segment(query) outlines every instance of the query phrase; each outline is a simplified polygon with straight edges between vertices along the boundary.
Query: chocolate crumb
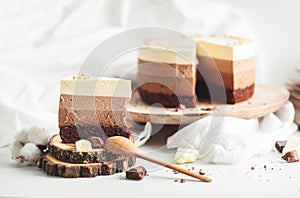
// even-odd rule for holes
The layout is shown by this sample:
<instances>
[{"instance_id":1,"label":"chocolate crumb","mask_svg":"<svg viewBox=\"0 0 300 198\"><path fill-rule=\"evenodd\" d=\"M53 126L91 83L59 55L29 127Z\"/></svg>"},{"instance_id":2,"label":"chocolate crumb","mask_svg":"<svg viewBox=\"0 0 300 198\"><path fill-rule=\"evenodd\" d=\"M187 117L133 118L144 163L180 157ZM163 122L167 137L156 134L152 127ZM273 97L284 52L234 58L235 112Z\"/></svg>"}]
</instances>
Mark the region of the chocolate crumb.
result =
<instances>
[{"instance_id":1,"label":"chocolate crumb","mask_svg":"<svg viewBox=\"0 0 300 198\"><path fill-rule=\"evenodd\" d=\"M181 180L175 179L174 182L182 183L186 183L186 179L179 179Z\"/></svg>"},{"instance_id":2,"label":"chocolate crumb","mask_svg":"<svg viewBox=\"0 0 300 198\"><path fill-rule=\"evenodd\" d=\"M283 141L276 141L275 146L276 150L277 149L281 154L283 150L287 143L287 140Z\"/></svg>"},{"instance_id":3,"label":"chocolate crumb","mask_svg":"<svg viewBox=\"0 0 300 198\"><path fill-rule=\"evenodd\" d=\"M255 170L255 166L253 166L252 165L251 170Z\"/></svg>"},{"instance_id":4,"label":"chocolate crumb","mask_svg":"<svg viewBox=\"0 0 300 198\"><path fill-rule=\"evenodd\" d=\"M268 168L266 167L268 166L264 165L264 169Z\"/></svg>"},{"instance_id":5,"label":"chocolate crumb","mask_svg":"<svg viewBox=\"0 0 300 198\"><path fill-rule=\"evenodd\" d=\"M299 161L299 157L297 152L298 151L295 150L287 152L283 157L282 155L282 159L283 159L289 163L297 162Z\"/></svg>"},{"instance_id":6,"label":"chocolate crumb","mask_svg":"<svg viewBox=\"0 0 300 198\"><path fill-rule=\"evenodd\" d=\"M182 104L180 104L176 107L175 111L177 112L178 111L186 108L186 106Z\"/></svg>"},{"instance_id":7,"label":"chocolate crumb","mask_svg":"<svg viewBox=\"0 0 300 198\"><path fill-rule=\"evenodd\" d=\"M201 108L201 110L208 111L210 111L214 109L211 107L204 107L206 108Z\"/></svg>"},{"instance_id":8,"label":"chocolate crumb","mask_svg":"<svg viewBox=\"0 0 300 198\"><path fill-rule=\"evenodd\" d=\"M173 174L179 174L179 172L175 170L173 170Z\"/></svg>"},{"instance_id":9,"label":"chocolate crumb","mask_svg":"<svg viewBox=\"0 0 300 198\"><path fill-rule=\"evenodd\" d=\"M192 167L192 170L195 170L195 167Z\"/></svg>"},{"instance_id":10,"label":"chocolate crumb","mask_svg":"<svg viewBox=\"0 0 300 198\"><path fill-rule=\"evenodd\" d=\"M204 173L202 169L199 170L199 175L205 175L205 171Z\"/></svg>"}]
</instances>

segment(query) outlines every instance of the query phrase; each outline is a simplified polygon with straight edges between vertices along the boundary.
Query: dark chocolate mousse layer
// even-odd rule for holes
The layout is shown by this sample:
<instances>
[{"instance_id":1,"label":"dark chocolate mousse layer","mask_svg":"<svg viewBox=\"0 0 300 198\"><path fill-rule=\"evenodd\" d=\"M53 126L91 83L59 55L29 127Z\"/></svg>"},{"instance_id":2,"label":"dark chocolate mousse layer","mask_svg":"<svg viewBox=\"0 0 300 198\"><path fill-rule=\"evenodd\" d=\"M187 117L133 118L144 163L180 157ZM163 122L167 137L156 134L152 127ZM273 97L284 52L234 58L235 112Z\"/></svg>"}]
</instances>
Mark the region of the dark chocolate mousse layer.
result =
<instances>
[{"instance_id":1,"label":"dark chocolate mousse layer","mask_svg":"<svg viewBox=\"0 0 300 198\"><path fill-rule=\"evenodd\" d=\"M141 97L144 102L150 105L157 103L159 103L165 107L177 107L181 104L183 104L187 107L195 107L196 102L197 104L197 100L196 96L177 96L174 94L168 95L160 93L152 93L140 87L138 90Z\"/></svg>"},{"instance_id":2,"label":"dark chocolate mousse layer","mask_svg":"<svg viewBox=\"0 0 300 198\"><path fill-rule=\"evenodd\" d=\"M201 99L210 100L211 102L222 103L233 104L244 101L252 97L254 93L254 89L255 85L253 84L250 86L243 89L238 89L234 90L229 88L225 88L217 85L209 84L210 89L215 93L210 93L207 84L203 82L198 82L196 88L198 99L201 100ZM222 95L222 93L226 93L226 96Z\"/></svg>"},{"instance_id":3,"label":"dark chocolate mousse layer","mask_svg":"<svg viewBox=\"0 0 300 198\"><path fill-rule=\"evenodd\" d=\"M64 143L74 143L79 140L82 139L88 139L91 137L99 137L103 139L104 141L107 137L116 136L122 136L128 138L131 136L132 132L127 128L116 127L110 126L109 127L93 125L87 125L83 126L79 125L75 126L74 125L70 126L66 126L60 127L60 136Z\"/></svg>"}]
</instances>

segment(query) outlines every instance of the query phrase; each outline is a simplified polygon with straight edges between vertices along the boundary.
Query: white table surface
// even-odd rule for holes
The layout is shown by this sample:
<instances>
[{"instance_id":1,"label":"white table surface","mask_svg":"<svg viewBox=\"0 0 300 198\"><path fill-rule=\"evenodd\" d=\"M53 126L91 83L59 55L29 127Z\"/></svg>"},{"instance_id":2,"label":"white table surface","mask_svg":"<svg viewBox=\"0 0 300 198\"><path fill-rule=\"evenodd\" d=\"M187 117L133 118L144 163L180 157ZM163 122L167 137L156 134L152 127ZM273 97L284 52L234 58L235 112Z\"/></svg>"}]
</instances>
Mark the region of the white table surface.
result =
<instances>
[{"instance_id":1,"label":"white table surface","mask_svg":"<svg viewBox=\"0 0 300 198\"><path fill-rule=\"evenodd\" d=\"M49 176L44 172L36 167L21 167L11 160L9 148L0 148L0 197L99 197L118 197L122 196L129 197L252 197L256 196L259 197L300 197L300 163L287 163L280 159L281 155L275 151L265 156L254 157L251 159L238 165L224 165L206 164L200 161L190 164L181 166L188 169L195 167L195 172L202 168L207 176L214 180L210 183L204 183L180 174L175 174L170 170L155 165L142 160L137 160L137 165L142 165L148 170L149 175L141 181L133 181L125 179L125 174L121 173L110 176L101 176L94 178L87 178L71 179ZM154 135L141 149L149 155L168 162L172 161L175 150L169 150L165 148L166 139L168 135L174 131L174 127L165 127L162 131ZM186 183L178 183L173 180L183 178L187 179ZM256 166L254 170L250 170L252 166Z\"/></svg>"}]
</instances>

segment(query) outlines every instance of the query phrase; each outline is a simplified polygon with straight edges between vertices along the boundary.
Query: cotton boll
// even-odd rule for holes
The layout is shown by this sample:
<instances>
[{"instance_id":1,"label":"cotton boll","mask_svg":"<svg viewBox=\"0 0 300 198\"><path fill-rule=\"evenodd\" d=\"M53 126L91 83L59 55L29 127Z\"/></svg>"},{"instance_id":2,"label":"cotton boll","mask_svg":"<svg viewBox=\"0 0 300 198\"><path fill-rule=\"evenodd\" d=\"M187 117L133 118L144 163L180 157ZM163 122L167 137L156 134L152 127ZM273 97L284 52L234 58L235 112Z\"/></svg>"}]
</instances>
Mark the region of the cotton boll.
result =
<instances>
[{"instance_id":1,"label":"cotton boll","mask_svg":"<svg viewBox=\"0 0 300 198\"><path fill-rule=\"evenodd\" d=\"M35 126L32 127L28 129L24 129L19 133L15 136L15 141L12 145L10 151L11 151L12 159L16 160L19 164L24 165L36 165L37 162L42 153L41 149L38 147L42 146L47 147L47 144L50 137L50 133L46 130L43 128Z\"/></svg>"},{"instance_id":2,"label":"cotton boll","mask_svg":"<svg viewBox=\"0 0 300 198\"><path fill-rule=\"evenodd\" d=\"M40 127L32 126L28 131L28 142L35 143L33 144L40 145L47 145L48 141L50 137L50 133L45 129Z\"/></svg>"},{"instance_id":3,"label":"cotton boll","mask_svg":"<svg viewBox=\"0 0 300 198\"><path fill-rule=\"evenodd\" d=\"M24 165L36 165L42 153L41 151L35 144L31 143L28 143L24 145L25 146L21 148L19 153L18 160L19 164Z\"/></svg>"},{"instance_id":4,"label":"cotton boll","mask_svg":"<svg viewBox=\"0 0 300 198\"><path fill-rule=\"evenodd\" d=\"M19 141L25 144L26 143L28 143L28 131L30 130L26 129L23 129L23 130L15 135L15 140L18 141Z\"/></svg>"},{"instance_id":5,"label":"cotton boll","mask_svg":"<svg viewBox=\"0 0 300 198\"><path fill-rule=\"evenodd\" d=\"M11 156L12 154L12 159L17 160L18 160L19 155L20 151L23 146L19 141L14 141L10 148Z\"/></svg>"}]
</instances>

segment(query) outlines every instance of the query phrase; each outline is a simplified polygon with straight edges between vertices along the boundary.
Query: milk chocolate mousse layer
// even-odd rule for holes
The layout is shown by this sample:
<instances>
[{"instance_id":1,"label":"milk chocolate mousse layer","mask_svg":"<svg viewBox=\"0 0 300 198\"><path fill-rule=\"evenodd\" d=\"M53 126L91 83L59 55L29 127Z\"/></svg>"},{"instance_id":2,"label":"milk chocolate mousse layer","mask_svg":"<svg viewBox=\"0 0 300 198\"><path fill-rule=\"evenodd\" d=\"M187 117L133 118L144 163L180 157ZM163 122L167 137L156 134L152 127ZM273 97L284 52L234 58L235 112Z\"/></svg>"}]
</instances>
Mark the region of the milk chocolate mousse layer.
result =
<instances>
[{"instance_id":1,"label":"milk chocolate mousse layer","mask_svg":"<svg viewBox=\"0 0 300 198\"><path fill-rule=\"evenodd\" d=\"M150 105L158 103L166 107L176 107L183 103L187 107L193 107L197 104L197 100L195 92L196 81L195 77L195 67L192 65L184 64L180 64L160 63L142 60L138 59L139 66L140 68L138 74L138 80L140 84L138 90L143 101Z\"/></svg>"},{"instance_id":2,"label":"milk chocolate mousse layer","mask_svg":"<svg viewBox=\"0 0 300 198\"><path fill-rule=\"evenodd\" d=\"M79 79L76 76L73 80L69 78L61 81L61 93L59 105L59 121L60 135L62 140L67 143L73 143L80 139L87 139L90 137L100 137L104 139L111 136L120 135L129 138L131 133L126 122L125 114L126 110L126 105L129 99L131 92L130 81L126 80L110 78L105 78L97 79L93 77L89 78Z\"/></svg>"}]
</instances>

